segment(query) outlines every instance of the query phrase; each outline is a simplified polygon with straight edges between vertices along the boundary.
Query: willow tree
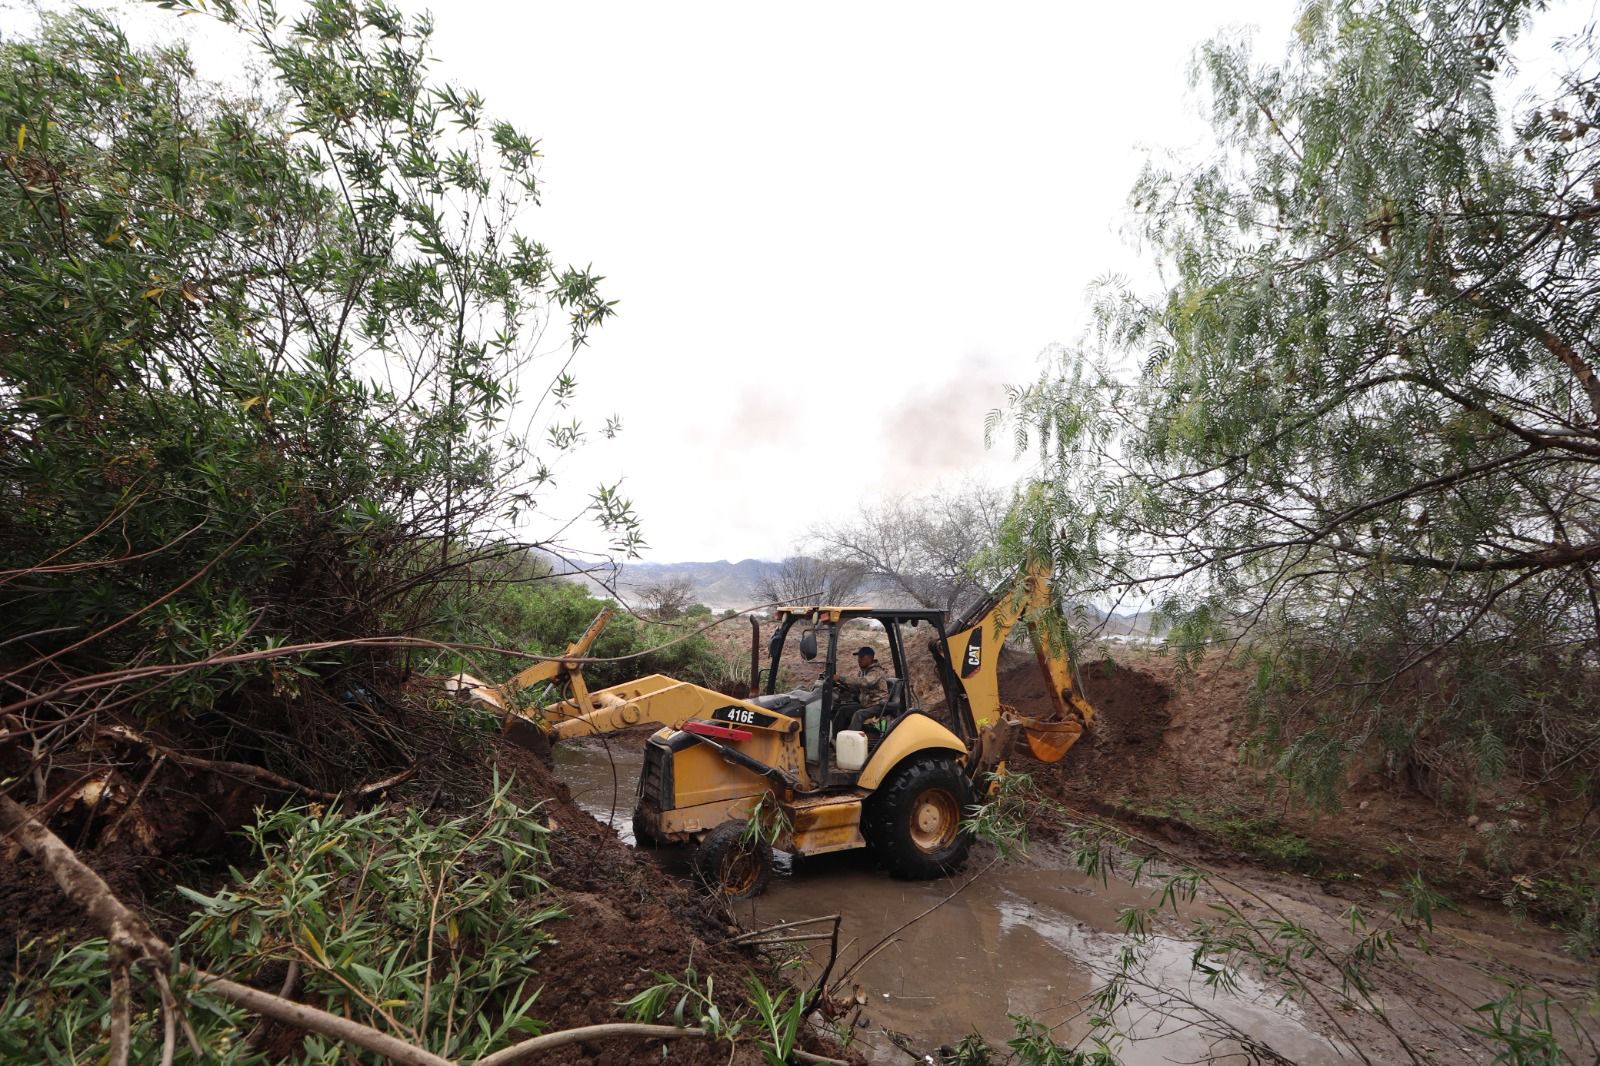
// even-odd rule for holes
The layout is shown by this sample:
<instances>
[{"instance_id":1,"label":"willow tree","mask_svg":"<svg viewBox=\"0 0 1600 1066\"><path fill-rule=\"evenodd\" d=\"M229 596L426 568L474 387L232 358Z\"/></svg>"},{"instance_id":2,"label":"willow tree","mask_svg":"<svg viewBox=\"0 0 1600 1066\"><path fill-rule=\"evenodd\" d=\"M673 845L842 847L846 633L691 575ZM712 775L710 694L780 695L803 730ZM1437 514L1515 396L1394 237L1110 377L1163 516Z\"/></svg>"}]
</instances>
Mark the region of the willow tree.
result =
<instances>
[{"instance_id":1,"label":"willow tree","mask_svg":"<svg viewBox=\"0 0 1600 1066\"><path fill-rule=\"evenodd\" d=\"M1263 734L1280 765L1320 798L1331 799L1349 753L1376 737L1432 787L1461 786L1516 759L1550 772L1600 764L1596 672L1600 641L1600 398L1596 245L1600 230L1600 72L1589 33L1556 46L1565 74L1529 93L1516 87L1513 45L1540 4L1498 0L1307 3L1283 62L1259 64L1242 40L1217 41L1200 50L1194 67L1215 135L1215 151L1198 163L1149 166L1131 196L1140 235L1158 259L1162 284L1153 292L1114 282L1098 298L1095 338L1012 399L1018 445L1039 447L1043 470L1012 533L1046 551L1088 591L1157 602L1174 621L1173 639L1188 648L1239 640L1258 661Z\"/></svg>"}]
</instances>

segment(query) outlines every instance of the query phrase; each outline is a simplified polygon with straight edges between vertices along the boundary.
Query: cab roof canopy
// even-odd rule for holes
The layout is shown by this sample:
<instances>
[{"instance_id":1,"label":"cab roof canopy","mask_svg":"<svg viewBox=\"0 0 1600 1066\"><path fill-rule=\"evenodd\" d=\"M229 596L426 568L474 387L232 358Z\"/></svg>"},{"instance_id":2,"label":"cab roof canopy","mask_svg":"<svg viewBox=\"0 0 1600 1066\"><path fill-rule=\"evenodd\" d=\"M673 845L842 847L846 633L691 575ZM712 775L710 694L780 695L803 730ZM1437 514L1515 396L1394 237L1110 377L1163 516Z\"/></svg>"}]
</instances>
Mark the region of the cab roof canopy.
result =
<instances>
[{"instance_id":1,"label":"cab roof canopy","mask_svg":"<svg viewBox=\"0 0 1600 1066\"><path fill-rule=\"evenodd\" d=\"M942 625L946 619L946 612L941 610L919 609L873 608L861 606L807 605L778 608L776 614L779 621L791 618L819 623L830 622L834 623L856 619L870 619L882 622L936 623Z\"/></svg>"}]
</instances>

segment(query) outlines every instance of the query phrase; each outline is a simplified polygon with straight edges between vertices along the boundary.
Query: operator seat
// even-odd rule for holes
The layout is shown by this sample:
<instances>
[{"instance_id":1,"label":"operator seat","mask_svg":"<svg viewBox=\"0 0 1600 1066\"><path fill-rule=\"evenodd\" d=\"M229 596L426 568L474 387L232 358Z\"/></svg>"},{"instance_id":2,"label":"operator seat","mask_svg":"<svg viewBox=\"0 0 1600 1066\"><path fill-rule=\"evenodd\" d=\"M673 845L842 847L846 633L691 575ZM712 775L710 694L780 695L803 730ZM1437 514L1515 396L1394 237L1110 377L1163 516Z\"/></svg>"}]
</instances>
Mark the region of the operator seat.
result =
<instances>
[{"instance_id":1,"label":"operator seat","mask_svg":"<svg viewBox=\"0 0 1600 1066\"><path fill-rule=\"evenodd\" d=\"M884 709L882 713L887 717L897 717L905 708L905 680L895 677L888 677L886 681L886 696L882 705Z\"/></svg>"},{"instance_id":2,"label":"operator seat","mask_svg":"<svg viewBox=\"0 0 1600 1066\"><path fill-rule=\"evenodd\" d=\"M877 718L891 728L905 713L905 682L899 678L889 676L886 680L886 695L884 701L877 705ZM889 729L873 726L866 729L869 748L875 747L887 733ZM848 722L848 716L844 716L844 723L834 730L835 736ZM851 704L846 708L852 715L859 705Z\"/></svg>"},{"instance_id":3,"label":"operator seat","mask_svg":"<svg viewBox=\"0 0 1600 1066\"><path fill-rule=\"evenodd\" d=\"M875 748L888 734L906 713L906 684L903 679L891 677L886 680L886 697L879 709L879 724L867 730L869 748Z\"/></svg>"}]
</instances>

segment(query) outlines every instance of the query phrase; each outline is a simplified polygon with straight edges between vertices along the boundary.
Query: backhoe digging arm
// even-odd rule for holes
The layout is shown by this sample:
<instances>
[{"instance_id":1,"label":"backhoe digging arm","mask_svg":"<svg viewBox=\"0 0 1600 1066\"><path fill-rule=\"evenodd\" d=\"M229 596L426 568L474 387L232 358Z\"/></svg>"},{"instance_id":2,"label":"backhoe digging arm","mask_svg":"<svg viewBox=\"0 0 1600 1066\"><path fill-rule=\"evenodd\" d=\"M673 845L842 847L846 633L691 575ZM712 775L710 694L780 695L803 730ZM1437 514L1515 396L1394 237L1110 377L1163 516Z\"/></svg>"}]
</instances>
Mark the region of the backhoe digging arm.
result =
<instances>
[{"instance_id":1,"label":"backhoe digging arm","mask_svg":"<svg viewBox=\"0 0 1600 1066\"><path fill-rule=\"evenodd\" d=\"M1064 623L1051 590L1049 566L1032 561L1012 581L969 610L952 625L947 640L950 663L965 691L976 735L975 775L992 771L1002 766L1016 730L1023 732L1036 758L1051 762L1059 760L1093 722L1095 713L1077 685L1076 671L1061 631ZM1025 717L1000 702L998 679L1001 651L1018 621L1026 624L1052 705L1052 713L1045 718Z\"/></svg>"}]
</instances>

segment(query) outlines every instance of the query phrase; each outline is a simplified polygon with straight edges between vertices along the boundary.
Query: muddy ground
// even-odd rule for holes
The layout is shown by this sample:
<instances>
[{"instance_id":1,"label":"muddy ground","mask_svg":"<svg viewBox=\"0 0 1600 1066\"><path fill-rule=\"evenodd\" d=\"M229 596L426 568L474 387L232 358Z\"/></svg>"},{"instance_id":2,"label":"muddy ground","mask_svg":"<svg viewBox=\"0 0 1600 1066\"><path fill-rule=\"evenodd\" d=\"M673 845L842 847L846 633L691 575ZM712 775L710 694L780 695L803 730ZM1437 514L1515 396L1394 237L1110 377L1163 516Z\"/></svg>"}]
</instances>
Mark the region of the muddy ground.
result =
<instances>
[{"instance_id":1,"label":"muddy ground","mask_svg":"<svg viewBox=\"0 0 1600 1066\"><path fill-rule=\"evenodd\" d=\"M1392 904L1379 873L1335 879L1252 859L1237 847L1176 820L1117 815L1115 805L1067 802L1068 815L1036 816L1028 854L1003 862L986 846L978 845L965 871L952 879L910 883L888 879L862 851L781 862L768 893L735 909L749 929L829 914L841 915L840 971L886 936L892 941L846 982L859 995L860 1009L838 1020L850 1028L852 1045L876 1064L900 1064L977 1033L999 1048L1011 1035L1012 1013L1035 1017L1068 1044L1087 1035L1093 992L1113 973L1120 951L1133 945L1120 923L1121 909L1151 907L1159 898L1150 875L1198 863L1214 877L1196 898L1159 918L1138 972L1141 1001L1119 1012L1116 1023L1130 1035L1118 1048L1119 1061L1130 1065L1240 1059L1237 1033L1303 1066L1349 1062L1358 1047L1371 1063L1488 1063L1495 1050L1461 1030L1485 1020L1473 1009L1504 994L1501 978L1539 987L1552 1001L1554 1018L1575 1061L1590 1061L1600 1029L1593 964L1563 953L1560 935L1497 904L1472 900L1435 916L1433 927L1384 919ZM1214 991L1192 970L1193 919L1212 917L1222 903L1267 926L1280 921L1310 930L1336 954L1351 946L1349 908L1360 906L1374 926L1393 932L1400 957L1386 958L1373 977L1373 998L1388 1013L1391 1029L1343 1002L1333 966L1314 958L1295 961L1298 974L1322 985L1309 996L1287 996L1287 978L1241 962L1237 989ZM555 767L578 804L631 841L627 816L642 757L636 744L586 740L558 748ZM1147 711L1169 695L1156 678L1123 672L1117 689L1100 692L1106 730L1073 760L1032 770L1045 792L1066 797L1089 786L1074 781L1119 717ZM1137 837L1106 876L1090 876L1075 866L1069 833L1096 812L1114 827ZM1126 723L1118 759L1158 751L1168 727L1148 715ZM686 868L681 848L650 853L668 871ZM819 971L832 949L813 942L806 974ZM1134 855L1166 855L1130 881Z\"/></svg>"},{"instance_id":2,"label":"muddy ground","mask_svg":"<svg viewBox=\"0 0 1600 1066\"><path fill-rule=\"evenodd\" d=\"M1421 792L1407 775L1390 772L1376 753L1355 761L1339 810L1319 810L1241 759L1251 729L1247 715L1250 675L1238 667L1214 662L1181 672L1173 661L1138 645L1112 644L1084 657L1080 680L1099 717L1096 728L1058 764L1047 765L1022 755L1011 768L1029 773L1040 792L1065 808L1064 814L1035 817L1034 840L1049 849L1088 820L1134 836L1140 853L1158 852L1177 864L1199 864L1216 876L1217 891L1203 895L1201 903L1232 902L1246 914L1299 923L1335 945L1348 945L1351 907L1376 918L1394 910L1394 889L1417 874L1450 901L1435 908L1434 926L1393 924L1404 960L1387 971L1376 993L1398 1029L1394 1033L1336 1006L1321 1027L1327 1040L1380 1048L1407 1040L1426 1062L1483 1061L1484 1050L1459 1045L1459 1026L1484 1024L1478 1007L1505 994L1507 980L1548 993L1570 1050L1582 1062L1594 1057L1592 1040L1600 1039L1600 974L1594 959L1574 957L1539 893L1542 880L1593 871L1594 810L1507 779L1451 806ZM1026 714L1049 714L1050 704L1031 653L1008 650L1001 677L1001 699ZM825 880L810 880L813 908L847 907L868 889L831 894ZM926 704L940 698L931 669L913 664L912 682ZM1008 989L1029 987L1025 964L1014 961L1003 980ZM784 656L790 677L812 668ZM1312 962L1308 973L1332 980L1332 969ZM968 1001L961 989L944 988L945 1000ZM778 910L782 916L806 909L790 901ZM903 971L927 974L931 959ZM1061 870L1060 881L1072 884L1077 871ZM1404 1061L1397 1055L1376 1054L1374 1061ZM1005 896L1012 888L994 883L990 890Z\"/></svg>"},{"instance_id":3,"label":"muddy ground","mask_svg":"<svg viewBox=\"0 0 1600 1066\"><path fill-rule=\"evenodd\" d=\"M1035 819L1036 834L1057 841L1077 826L1097 820L1136 839L1135 850L1210 870L1218 888L1201 899L1228 903L1255 917L1296 922L1337 945L1350 945L1350 911L1358 907L1373 920L1393 910L1400 882L1418 875L1451 901L1436 907L1431 930L1422 922L1392 924L1405 962L1386 970L1376 991L1402 1035L1429 1061L1482 1061L1482 1051L1451 1042L1455 1026L1484 1024L1477 1007L1503 995L1510 981L1543 990L1556 1006L1557 1025L1575 1062L1593 1059L1600 1034L1600 973L1593 958L1576 958L1531 888L1542 878L1574 873L1594 857L1574 850L1591 812L1582 807L1546 802L1511 779L1472 803L1451 808L1418 793L1406 779L1387 774L1378 760L1354 766L1340 810L1316 810L1240 759L1250 729L1246 714L1249 677L1237 667L1212 664L1186 674L1160 655L1126 647L1082 666L1080 683L1099 714L1095 729L1058 763L1049 766L1024 755L1012 763L1064 811ZM1014 654L1002 672L1002 697L1026 713L1046 713L1049 701L1030 655ZM1394 1035L1349 1012L1332 1013L1348 1030L1328 1035L1369 1048L1394 1047ZM1521 814L1517 831L1497 834L1492 849L1479 827L1508 819L1507 807ZM1311 962L1309 972L1332 981L1333 969Z\"/></svg>"},{"instance_id":4,"label":"muddy ground","mask_svg":"<svg viewBox=\"0 0 1600 1066\"><path fill-rule=\"evenodd\" d=\"M555 1029L623 1020L618 1004L665 974L681 977L692 967L702 981L709 976L731 1005L752 973L775 990L787 982L769 955L727 942L738 929L734 915L683 880L666 875L649 857L637 853L573 801L570 791L529 751L448 722L430 710L406 709L405 729L425 757L415 778L390 791L382 801L450 816L486 799L497 772L520 803L537 805L550 827L550 896L564 916L540 926L539 969L545 980L536 1013ZM173 889L179 884L212 893L228 882L230 865L249 875L256 863L248 845L235 831L260 806L277 806L286 798L216 774L191 773L168 766L155 775L141 805L145 830L113 840L68 811L52 825L105 878L121 899L140 907L167 939L175 938L188 922L189 907ZM11 983L16 972L44 965L56 944L96 935L80 912L66 900L32 859L7 853L0 861L0 989ZM662 1044L629 1039L569 1046L540 1057L540 1062L614 1064L662 1060ZM743 1045L731 1058L727 1044L674 1040L667 1061L721 1066L762 1062L755 1048ZM268 1028L263 1047L287 1050L299 1044L299 1033ZM840 1050L808 1034L805 1046L837 1056Z\"/></svg>"}]
</instances>

